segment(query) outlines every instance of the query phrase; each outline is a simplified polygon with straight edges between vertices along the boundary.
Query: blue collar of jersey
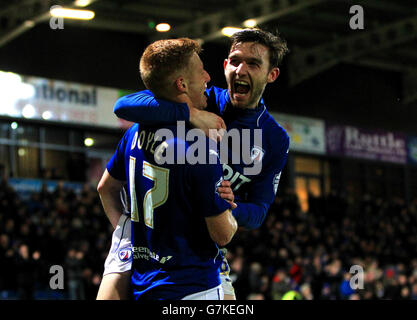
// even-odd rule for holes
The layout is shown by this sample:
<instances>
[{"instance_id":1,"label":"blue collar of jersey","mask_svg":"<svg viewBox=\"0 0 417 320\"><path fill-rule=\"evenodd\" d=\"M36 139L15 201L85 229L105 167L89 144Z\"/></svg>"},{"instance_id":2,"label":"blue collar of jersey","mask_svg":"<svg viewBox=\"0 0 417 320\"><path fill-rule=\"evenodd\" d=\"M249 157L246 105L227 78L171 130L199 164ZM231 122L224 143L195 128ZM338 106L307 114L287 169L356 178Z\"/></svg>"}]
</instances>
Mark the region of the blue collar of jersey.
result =
<instances>
[{"instance_id":1,"label":"blue collar of jersey","mask_svg":"<svg viewBox=\"0 0 417 320\"><path fill-rule=\"evenodd\" d=\"M258 128L262 123L263 117L266 113L266 107L262 98L255 109L248 109L234 108L231 103L229 95L227 90L225 90L225 103L226 101L225 107L223 111L223 115L227 115L232 118L242 120L251 121L249 122L255 121Z\"/></svg>"}]
</instances>

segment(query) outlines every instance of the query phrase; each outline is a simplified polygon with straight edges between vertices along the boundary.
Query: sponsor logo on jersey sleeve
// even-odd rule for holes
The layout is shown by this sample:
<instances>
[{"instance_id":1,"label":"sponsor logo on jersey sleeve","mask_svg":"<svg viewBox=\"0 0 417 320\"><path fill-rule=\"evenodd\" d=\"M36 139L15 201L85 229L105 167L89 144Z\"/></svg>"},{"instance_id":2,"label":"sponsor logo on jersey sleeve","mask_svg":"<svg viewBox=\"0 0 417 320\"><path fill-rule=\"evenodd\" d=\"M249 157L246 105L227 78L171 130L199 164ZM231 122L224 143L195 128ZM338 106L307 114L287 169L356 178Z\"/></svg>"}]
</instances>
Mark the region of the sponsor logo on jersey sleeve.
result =
<instances>
[{"instance_id":1,"label":"sponsor logo on jersey sleeve","mask_svg":"<svg viewBox=\"0 0 417 320\"><path fill-rule=\"evenodd\" d=\"M130 247L126 247L128 248L121 248L118 253L118 258L119 256L120 261L125 262L126 262L132 259L132 251Z\"/></svg>"}]
</instances>

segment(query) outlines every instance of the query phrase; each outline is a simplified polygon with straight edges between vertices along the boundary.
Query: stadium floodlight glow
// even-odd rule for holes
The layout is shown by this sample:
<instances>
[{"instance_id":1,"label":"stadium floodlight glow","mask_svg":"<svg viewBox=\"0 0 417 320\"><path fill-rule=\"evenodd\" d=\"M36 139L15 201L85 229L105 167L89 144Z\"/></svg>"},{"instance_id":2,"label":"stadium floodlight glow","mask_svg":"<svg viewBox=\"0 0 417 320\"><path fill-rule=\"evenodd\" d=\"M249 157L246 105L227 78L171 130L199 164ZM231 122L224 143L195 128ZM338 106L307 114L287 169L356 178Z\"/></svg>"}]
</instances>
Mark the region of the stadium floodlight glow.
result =
<instances>
[{"instance_id":1,"label":"stadium floodlight glow","mask_svg":"<svg viewBox=\"0 0 417 320\"><path fill-rule=\"evenodd\" d=\"M11 128L12 130L16 130L18 127L18 123L16 122L12 122L11 124Z\"/></svg>"},{"instance_id":2,"label":"stadium floodlight glow","mask_svg":"<svg viewBox=\"0 0 417 320\"><path fill-rule=\"evenodd\" d=\"M36 91L34 86L29 83L25 83L20 75L13 73L0 71L0 114L14 117L18 117L22 116L20 108L22 107L17 108L17 103L21 100L29 99L34 96Z\"/></svg>"},{"instance_id":3,"label":"stadium floodlight glow","mask_svg":"<svg viewBox=\"0 0 417 320\"><path fill-rule=\"evenodd\" d=\"M221 31L221 33L225 36L229 37L233 36L233 34L237 32L242 30L242 28L230 27L224 27Z\"/></svg>"},{"instance_id":4,"label":"stadium floodlight glow","mask_svg":"<svg viewBox=\"0 0 417 320\"><path fill-rule=\"evenodd\" d=\"M35 95L35 89L33 85L26 83L22 82L22 77L17 74L9 72L4 72L0 71L0 96L4 97L6 96L12 99L29 99Z\"/></svg>"},{"instance_id":5,"label":"stadium floodlight glow","mask_svg":"<svg viewBox=\"0 0 417 320\"><path fill-rule=\"evenodd\" d=\"M74 3L75 6L80 7L85 7L91 4L92 1L90 0L76 0Z\"/></svg>"},{"instance_id":6,"label":"stadium floodlight glow","mask_svg":"<svg viewBox=\"0 0 417 320\"><path fill-rule=\"evenodd\" d=\"M156 25L155 29L159 32L166 32L170 30L171 28L171 26L167 23L158 23L160 24Z\"/></svg>"},{"instance_id":7,"label":"stadium floodlight glow","mask_svg":"<svg viewBox=\"0 0 417 320\"><path fill-rule=\"evenodd\" d=\"M21 83L19 86L20 91L19 96L19 98L23 99L27 99L32 98L35 94L36 91L34 86L32 84L26 83Z\"/></svg>"},{"instance_id":8,"label":"stadium floodlight glow","mask_svg":"<svg viewBox=\"0 0 417 320\"><path fill-rule=\"evenodd\" d=\"M28 28L31 28L35 26L35 22L32 20L27 20L24 22L24 26Z\"/></svg>"},{"instance_id":9,"label":"stadium floodlight glow","mask_svg":"<svg viewBox=\"0 0 417 320\"><path fill-rule=\"evenodd\" d=\"M18 154L21 158L22 157L26 155L26 149L22 148L18 148Z\"/></svg>"},{"instance_id":10,"label":"stadium floodlight glow","mask_svg":"<svg viewBox=\"0 0 417 320\"><path fill-rule=\"evenodd\" d=\"M89 10L72 9L66 8L59 8L55 7L50 10L50 12L51 16L56 17L74 19L86 20L90 20L94 18L95 14L93 11Z\"/></svg>"},{"instance_id":11,"label":"stadium floodlight glow","mask_svg":"<svg viewBox=\"0 0 417 320\"><path fill-rule=\"evenodd\" d=\"M48 110L46 112L45 110L42 114L42 118L45 120L48 120L52 118L52 112Z\"/></svg>"},{"instance_id":12,"label":"stadium floodlight glow","mask_svg":"<svg viewBox=\"0 0 417 320\"><path fill-rule=\"evenodd\" d=\"M29 104L28 104L26 105L25 105L22 111L22 113L23 117L28 118L33 118L35 115L36 111L33 105Z\"/></svg>"},{"instance_id":13,"label":"stadium floodlight glow","mask_svg":"<svg viewBox=\"0 0 417 320\"><path fill-rule=\"evenodd\" d=\"M8 72L0 71L0 84L1 86L5 85L9 83L20 83L22 82L22 78L20 75L10 72Z\"/></svg>"},{"instance_id":14,"label":"stadium floodlight glow","mask_svg":"<svg viewBox=\"0 0 417 320\"><path fill-rule=\"evenodd\" d=\"M87 137L84 141L85 146L90 147L94 145L94 139L88 137L88 139Z\"/></svg>"},{"instance_id":15,"label":"stadium floodlight glow","mask_svg":"<svg viewBox=\"0 0 417 320\"><path fill-rule=\"evenodd\" d=\"M246 28L253 28L257 26L257 21L254 19L248 19L244 21L243 24Z\"/></svg>"}]
</instances>

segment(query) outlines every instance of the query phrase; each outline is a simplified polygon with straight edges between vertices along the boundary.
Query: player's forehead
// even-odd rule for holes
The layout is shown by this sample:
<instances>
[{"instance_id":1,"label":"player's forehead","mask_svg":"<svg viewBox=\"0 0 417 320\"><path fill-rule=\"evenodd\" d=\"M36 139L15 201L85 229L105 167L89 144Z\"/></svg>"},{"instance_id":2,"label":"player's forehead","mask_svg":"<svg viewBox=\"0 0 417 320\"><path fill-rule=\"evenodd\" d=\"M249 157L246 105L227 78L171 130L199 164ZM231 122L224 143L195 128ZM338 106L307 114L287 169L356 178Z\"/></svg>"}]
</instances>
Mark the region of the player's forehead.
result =
<instances>
[{"instance_id":1,"label":"player's forehead","mask_svg":"<svg viewBox=\"0 0 417 320\"><path fill-rule=\"evenodd\" d=\"M261 60L268 60L269 58L269 52L267 47L262 44L254 42L238 42L232 46L228 56L229 58L234 57L249 58L253 58Z\"/></svg>"},{"instance_id":2,"label":"player's forehead","mask_svg":"<svg viewBox=\"0 0 417 320\"><path fill-rule=\"evenodd\" d=\"M194 66L195 67L203 67L203 63L201 59L197 53L195 52L194 51L189 60L189 64Z\"/></svg>"},{"instance_id":3,"label":"player's forehead","mask_svg":"<svg viewBox=\"0 0 417 320\"><path fill-rule=\"evenodd\" d=\"M204 67L201 59L197 53L195 51L190 57L188 62L188 66L185 68L186 72L189 76L194 76L200 74Z\"/></svg>"}]
</instances>

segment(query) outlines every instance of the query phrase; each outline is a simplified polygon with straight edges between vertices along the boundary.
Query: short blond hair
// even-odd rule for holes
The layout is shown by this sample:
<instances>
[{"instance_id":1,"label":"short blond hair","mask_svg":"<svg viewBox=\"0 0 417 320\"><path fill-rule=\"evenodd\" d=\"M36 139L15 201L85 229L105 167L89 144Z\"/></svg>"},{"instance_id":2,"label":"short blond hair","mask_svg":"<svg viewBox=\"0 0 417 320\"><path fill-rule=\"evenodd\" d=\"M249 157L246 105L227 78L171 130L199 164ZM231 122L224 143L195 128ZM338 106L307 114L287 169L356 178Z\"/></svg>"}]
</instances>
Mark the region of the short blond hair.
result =
<instances>
[{"instance_id":1,"label":"short blond hair","mask_svg":"<svg viewBox=\"0 0 417 320\"><path fill-rule=\"evenodd\" d=\"M197 41L187 38L180 38L178 39L173 39L159 40L152 43L146 48L141 57L139 66L141 78L147 89L155 92L165 88L169 85L170 78L178 72L185 70L193 53L199 54L201 51L201 47Z\"/></svg>"}]
</instances>

